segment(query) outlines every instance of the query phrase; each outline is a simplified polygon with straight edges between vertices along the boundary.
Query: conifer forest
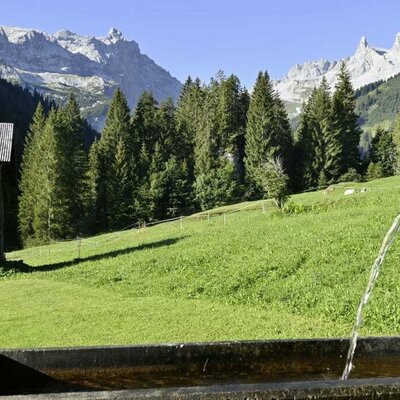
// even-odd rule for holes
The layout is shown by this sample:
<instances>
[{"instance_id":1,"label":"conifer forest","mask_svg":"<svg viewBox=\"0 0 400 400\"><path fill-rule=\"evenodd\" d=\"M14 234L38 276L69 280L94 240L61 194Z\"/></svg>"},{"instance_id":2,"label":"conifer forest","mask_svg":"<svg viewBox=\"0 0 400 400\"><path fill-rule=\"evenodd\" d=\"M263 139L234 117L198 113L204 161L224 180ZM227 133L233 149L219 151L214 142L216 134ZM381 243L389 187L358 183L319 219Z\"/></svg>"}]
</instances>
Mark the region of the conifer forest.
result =
<instances>
[{"instance_id":1,"label":"conifer forest","mask_svg":"<svg viewBox=\"0 0 400 400\"><path fill-rule=\"evenodd\" d=\"M208 84L189 77L184 84L177 105L171 99L158 103L151 92L143 92L135 109L130 111L124 92L117 89L111 102L104 128L100 134L95 133L82 117L75 97L71 95L67 104L61 106L2 81L1 88L16 104L23 105L24 122L17 130L16 170L7 174L6 184L11 188L8 203L19 207L9 207L8 222L18 220L19 232L10 237L8 247L27 246L97 233L117 230L136 222L143 223L165 219L240 201L272 197L281 208L289 194L327 186L338 181L368 179L392 175L397 171L397 149L400 145L400 124L391 132L379 129L366 152L359 151L361 133L355 108L355 96L346 67L343 63L336 86L330 89L325 79L313 92L303 107L297 130L292 131L284 103L277 94L267 72L260 72L250 93L235 75L227 77L220 71Z\"/></svg>"}]
</instances>

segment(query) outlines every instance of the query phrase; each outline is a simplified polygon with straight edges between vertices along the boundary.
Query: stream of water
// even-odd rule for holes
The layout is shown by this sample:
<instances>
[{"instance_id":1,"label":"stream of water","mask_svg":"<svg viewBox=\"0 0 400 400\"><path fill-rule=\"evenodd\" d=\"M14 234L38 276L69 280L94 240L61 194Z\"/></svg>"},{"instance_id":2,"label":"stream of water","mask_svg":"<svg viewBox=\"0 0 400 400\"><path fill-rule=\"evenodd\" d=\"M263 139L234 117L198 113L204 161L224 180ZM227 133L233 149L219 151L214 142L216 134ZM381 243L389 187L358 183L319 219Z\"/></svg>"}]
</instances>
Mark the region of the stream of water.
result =
<instances>
[{"instance_id":1,"label":"stream of water","mask_svg":"<svg viewBox=\"0 0 400 400\"><path fill-rule=\"evenodd\" d=\"M350 340L350 344L347 356L346 364L340 380L347 380L353 367L353 359L357 344L358 331L362 324L362 316L365 305L368 303L370 296L380 272L381 265L382 265L388 251L400 229L400 215L398 215L386 235L384 239L378 255L371 269L368 285L359 305L354 326Z\"/></svg>"}]
</instances>

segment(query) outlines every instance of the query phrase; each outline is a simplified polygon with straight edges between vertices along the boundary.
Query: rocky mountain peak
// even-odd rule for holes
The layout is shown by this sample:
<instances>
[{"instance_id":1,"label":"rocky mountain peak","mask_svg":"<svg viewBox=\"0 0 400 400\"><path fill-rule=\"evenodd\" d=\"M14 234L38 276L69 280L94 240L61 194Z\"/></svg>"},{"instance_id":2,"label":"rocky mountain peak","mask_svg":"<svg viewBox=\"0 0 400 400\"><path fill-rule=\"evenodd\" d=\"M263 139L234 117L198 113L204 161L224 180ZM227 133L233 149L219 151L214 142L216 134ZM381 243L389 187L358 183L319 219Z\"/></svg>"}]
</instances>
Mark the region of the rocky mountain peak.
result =
<instances>
[{"instance_id":1,"label":"rocky mountain peak","mask_svg":"<svg viewBox=\"0 0 400 400\"><path fill-rule=\"evenodd\" d=\"M54 37L58 39L70 39L76 36L76 34L66 29L64 29L59 31L54 34Z\"/></svg>"},{"instance_id":2,"label":"rocky mountain peak","mask_svg":"<svg viewBox=\"0 0 400 400\"><path fill-rule=\"evenodd\" d=\"M357 51L363 50L368 48L369 46L368 42L365 36L362 36L360 40L359 44L357 48Z\"/></svg>"},{"instance_id":3,"label":"rocky mountain peak","mask_svg":"<svg viewBox=\"0 0 400 400\"><path fill-rule=\"evenodd\" d=\"M396 35L392 48L393 49L400 49L400 33L399 31Z\"/></svg>"},{"instance_id":4,"label":"rocky mountain peak","mask_svg":"<svg viewBox=\"0 0 400 400\"><path fill-rule=\"evenodd\" d=\"M373 47L368 42L364 35L360 40L354 55L335 61L322 60L318 61L309 61L299 65L296 65L290 69L287 76L275 82L275 87L282 99L289 103L295 103L289 107L296 110L296 114L301 108L301 103L307 99L313 88L319 85L324 76L332 90L335 86L341 63L345 62L347 68L350 74L354 88L356 89L379 80L384 80L400 73L400 32L396 37L393 47L389 50Z\"/></svg>"},{"instance_id":5,"label":"rocky mountain peak","mask_svg":"<svg viewBox=\"0 0 400 400\"><path fill-rule=\"evenodd\" d=\"M71 91L75 91L82 108L82 113L97 130L102 128L110 100L116 88L120 87L126 95L131 108L135 106L143 90L151 90L159 102L171 97L177 101L181 88L181 83L147 56L141 53L138 44L132 40L127 41L118 29L112 28L106 37L83 36L65 29L51 35L32 29L0 27L0 77L4 78L35 90L60 102L66 101Z\"/></svg>"},{"instance_id":6,"label":"rocky mountain peak","mask_svg":"<svg viewBox=\"0 0 400 400\"><path fill-rule=\"evenodd\" d=\"M111 28L108 34L106 39L111 43L117 43L117 42L125 40L125 39L121 31L115 28Z\"/></svg>"}]
</instances>

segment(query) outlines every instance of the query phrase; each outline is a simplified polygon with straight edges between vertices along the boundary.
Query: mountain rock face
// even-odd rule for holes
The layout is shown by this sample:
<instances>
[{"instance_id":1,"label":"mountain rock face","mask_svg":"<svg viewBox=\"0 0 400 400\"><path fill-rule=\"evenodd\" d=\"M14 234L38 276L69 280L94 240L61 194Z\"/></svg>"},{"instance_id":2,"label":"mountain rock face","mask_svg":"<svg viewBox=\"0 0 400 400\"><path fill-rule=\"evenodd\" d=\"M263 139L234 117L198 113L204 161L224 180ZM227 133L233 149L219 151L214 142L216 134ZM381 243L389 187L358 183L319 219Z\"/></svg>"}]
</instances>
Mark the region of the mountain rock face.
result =
<instances>
[{"instance_id":1,"label":"mountain rock face","mask_svg":"<svg viewBox=\"0 0 400 400\"><path fill-rule=\"evenodd\" d=\"M400 73L400 33L398 33L393 44L392 48L387 50L373 47L369 45L365 37L362 37L354 55L338 61L331 61L325 60L315 61L293 66L286 77L275 82L275 88L283 100L287 103L290 114L294 115L299 112L303 101L306 100L314 87L319 85L323 77L325 76L332 90L336 82L336 77L339 71L341 62L344 61L351 76L353 87L356 89L379 80L386 80Z\"/></svg>"},{"instance_id":2,"label":"mountain rock face","mask_svg":"<svg viewBox=\"0 0 400 400\"><path fill-rule=\"evenodd\" d=\"M75 93L82 108L82 113L97 130L102 128L110 100L116 87L121 87L128 99L130 107L135 106L141 93L145 90L152 91L158 102L170 97L177 101L181 88L181 83L147 56L141 53L137 43L125 39L119 30L112 28L106 37L92 37L78 35L66 30L60 31L53 35L29 29L0 27L0 77L33 89L58 101L64 102L71 91Z\"/></svg>"}]
</instances>

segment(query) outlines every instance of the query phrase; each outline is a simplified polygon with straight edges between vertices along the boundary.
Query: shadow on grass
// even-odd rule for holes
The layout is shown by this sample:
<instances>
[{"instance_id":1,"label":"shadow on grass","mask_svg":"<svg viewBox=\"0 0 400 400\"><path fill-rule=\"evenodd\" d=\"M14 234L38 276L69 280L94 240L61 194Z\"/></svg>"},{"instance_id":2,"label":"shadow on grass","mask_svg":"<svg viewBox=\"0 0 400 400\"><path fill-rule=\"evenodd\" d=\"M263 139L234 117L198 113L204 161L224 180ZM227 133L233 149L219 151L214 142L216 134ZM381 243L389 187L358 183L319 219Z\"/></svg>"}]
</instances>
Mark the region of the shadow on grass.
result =
<instances>
[{"instance_id":1,"label":"shadow on grass","mask_svg":"<svg viewBox=\"0 0 400 400\"><path fill-rule=\"evenodd\" d=\"M86 261L96 261L107 258L111 258L132 253L139 251L158 248L172 245L185 238L186 236L182 237L167 239L143 244L127 248L89 256L78 259L34 267L28 265L21 261L10 261L0 264L0 277L6 275L11 275L17 273L26 273L52 271L73 266Z\"/></svg>"}]
</instances>

